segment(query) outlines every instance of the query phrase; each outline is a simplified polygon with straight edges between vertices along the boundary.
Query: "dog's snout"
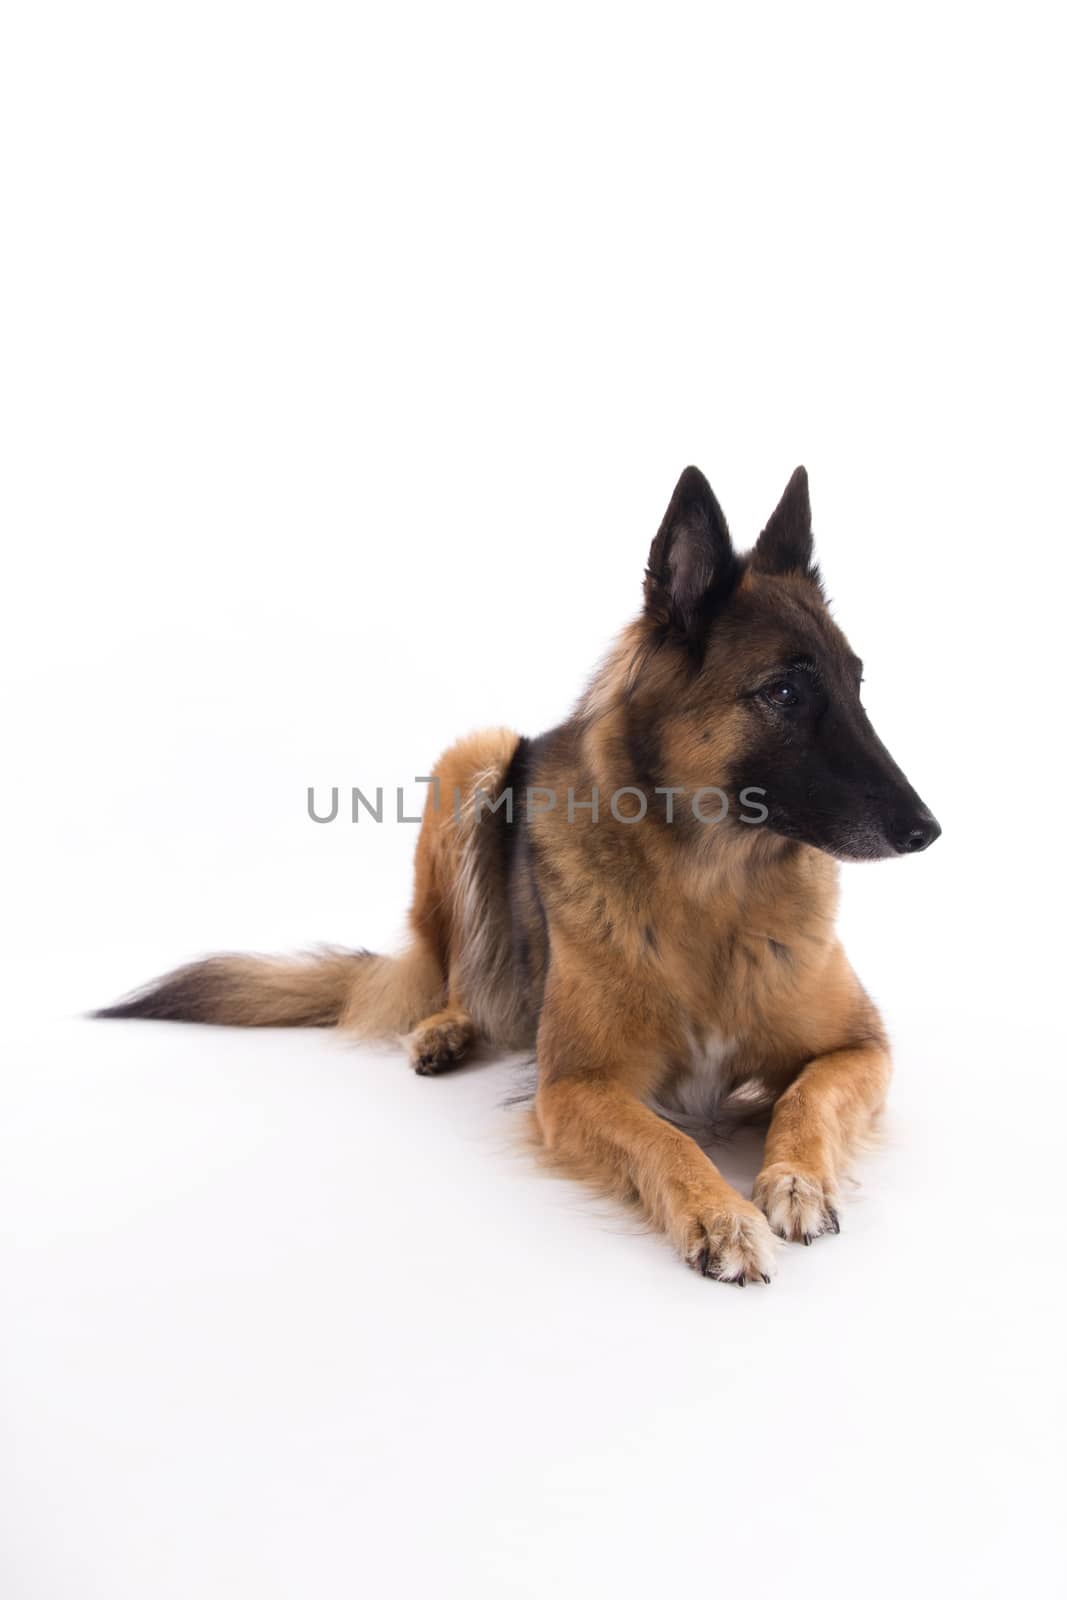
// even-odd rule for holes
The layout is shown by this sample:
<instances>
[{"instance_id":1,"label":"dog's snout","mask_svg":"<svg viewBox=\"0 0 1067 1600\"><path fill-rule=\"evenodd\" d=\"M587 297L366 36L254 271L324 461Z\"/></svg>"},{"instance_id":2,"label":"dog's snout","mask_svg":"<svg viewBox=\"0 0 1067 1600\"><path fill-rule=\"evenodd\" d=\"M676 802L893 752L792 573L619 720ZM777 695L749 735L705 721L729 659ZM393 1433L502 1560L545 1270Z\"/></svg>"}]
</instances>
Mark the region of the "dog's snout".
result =
<instances>
[{"instance_id":1,"label":"dog's snout","mask_svg":"<svg viewBox=\"0 0 1067 1600\"><path fill-rule=\"evenodd\" d=\"M925 812L918 816L911 818L897 834L893 841L899 853L915 853L924 850L941 835L941 827L932 814Z\"/></svg>"}]
</instances>

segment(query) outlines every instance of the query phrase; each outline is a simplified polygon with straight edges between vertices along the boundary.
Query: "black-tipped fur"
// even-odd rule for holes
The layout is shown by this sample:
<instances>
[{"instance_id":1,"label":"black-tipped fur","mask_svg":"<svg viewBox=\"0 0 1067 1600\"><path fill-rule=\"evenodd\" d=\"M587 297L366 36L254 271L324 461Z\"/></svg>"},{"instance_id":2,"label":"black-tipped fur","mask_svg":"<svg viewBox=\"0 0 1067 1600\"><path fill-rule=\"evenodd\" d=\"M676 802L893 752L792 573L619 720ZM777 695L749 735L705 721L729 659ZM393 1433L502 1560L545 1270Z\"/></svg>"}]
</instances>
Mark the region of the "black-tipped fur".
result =
<instances>
[{"instance_id":1,"label":"black-tipped fur","mask_svg":"<svg viewBox=\"0 0 1067 1600\"><path fill-rule=\"evenodd\" d=\"M350 952L329 948L295 961L256 957L221 955L185 965L93 1015L102 1018L136 1018L240 1026L332 1026L339 1021L358 964L369 958L366 951Z\"/></svg>"}]
</instances>

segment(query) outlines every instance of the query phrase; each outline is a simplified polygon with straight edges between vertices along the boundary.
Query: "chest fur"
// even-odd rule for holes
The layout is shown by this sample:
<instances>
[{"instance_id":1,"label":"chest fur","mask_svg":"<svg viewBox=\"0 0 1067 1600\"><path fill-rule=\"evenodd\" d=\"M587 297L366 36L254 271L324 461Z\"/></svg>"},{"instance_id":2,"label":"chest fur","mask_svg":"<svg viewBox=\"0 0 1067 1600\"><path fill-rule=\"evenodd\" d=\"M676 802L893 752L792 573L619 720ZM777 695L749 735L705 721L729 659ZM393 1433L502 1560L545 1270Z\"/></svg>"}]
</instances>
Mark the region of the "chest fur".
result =
<instances>
[{"instance_id":1,"label":"chest fur","mask_svg":"<svg viewBox=\"0 0 1067 1600\"><path fill-rule=\"evenodd\" d=\"M736 1050L736 1041L715 1029L698 1030L691 1027L687 1032L684 1048L675 1062L667 1082L663 1086L659 1097L666 1107L687 1117L706 1118L713 1116L730 1080L730 1066Z\"/></svg>"},{"instance_id":2,"label":"chest fur","mask_svg":"<svg viewBox=\"0 0 1067 1600\"><path fill-rule=\"evenodd\" d=\"M683 1126L721 1126L725 1128L758 1114L773 1101L769 1088L746 1068L738 1040L715 1029L689 1029L683 1049L654 1100L653 1107Z\"/></svg>"}]
</instances>

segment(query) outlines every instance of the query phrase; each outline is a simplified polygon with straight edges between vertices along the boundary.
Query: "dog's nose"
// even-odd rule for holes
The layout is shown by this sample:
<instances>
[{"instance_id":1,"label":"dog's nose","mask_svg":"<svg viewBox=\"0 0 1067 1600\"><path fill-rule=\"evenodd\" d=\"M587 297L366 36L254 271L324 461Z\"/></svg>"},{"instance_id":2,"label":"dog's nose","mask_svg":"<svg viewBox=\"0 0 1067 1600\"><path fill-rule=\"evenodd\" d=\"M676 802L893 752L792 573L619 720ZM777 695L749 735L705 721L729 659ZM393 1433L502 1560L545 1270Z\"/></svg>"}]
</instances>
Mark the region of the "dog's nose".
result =
<instances>
[{"instance_id":1,"label":"dog's nose","mask_svg":"<svg viewBox=\"0 0 1067 1600\"><path fill-rule=\"evenodd\" d=\"M942 831L940 825L931 813L924 813L912 819L895 840L896 846L900 853L916 853L925 849L939 837Z\"/></svg>"}]
</instances>

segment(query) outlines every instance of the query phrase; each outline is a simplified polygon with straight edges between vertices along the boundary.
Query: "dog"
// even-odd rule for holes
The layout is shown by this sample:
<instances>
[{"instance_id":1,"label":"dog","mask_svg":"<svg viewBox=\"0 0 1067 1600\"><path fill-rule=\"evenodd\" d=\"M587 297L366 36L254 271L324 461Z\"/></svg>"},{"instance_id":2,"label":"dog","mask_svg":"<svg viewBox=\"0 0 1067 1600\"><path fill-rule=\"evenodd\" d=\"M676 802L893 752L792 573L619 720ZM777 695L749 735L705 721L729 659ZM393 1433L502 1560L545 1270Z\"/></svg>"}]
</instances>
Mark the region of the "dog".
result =
<instances>
[{"instance_id":1,"label":"dog","mask_svg":"<svg viewBox=\"0 0 1067 1600\"><path fill-rule=\"evenodd\" d=\"M923 851L941 830L877 736L861 704L862 665L831 616L814 562L808 475L799 467L750 553L738 554L709 482L692 466L681 475L648 556L642 613L626 628L567 722L534 740L499 728L456 743L436 766L418 839L409 946L397 957L330 949L296 960L220 955L181 968L98 1015L252 1026L335 1026L362 1037L405 1036L416 1073L441 1074L462 1060L476 1040L508 1049L535 1046L538 1076L532 1116L547 1157L602 1189L636 1202L699 1274L735 1284L771 1280L777 1237L806 1244L838 1229L841 1179L883 1105L892 1068L884 1026L835 937L838 864ZM696 1122L769 1117L762 1165L749 1201L727 1182L686 1128Z\"/></svg>"}]
</instances>

